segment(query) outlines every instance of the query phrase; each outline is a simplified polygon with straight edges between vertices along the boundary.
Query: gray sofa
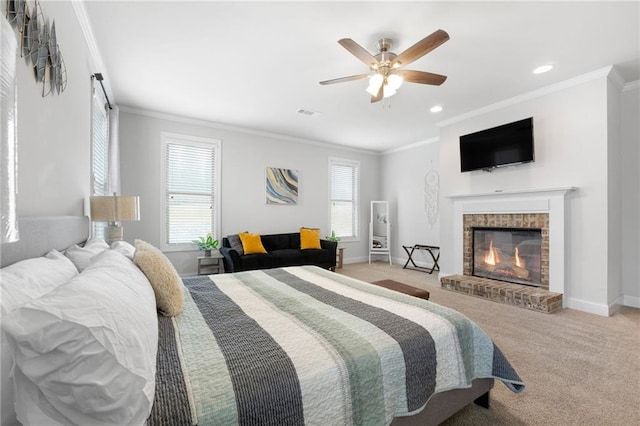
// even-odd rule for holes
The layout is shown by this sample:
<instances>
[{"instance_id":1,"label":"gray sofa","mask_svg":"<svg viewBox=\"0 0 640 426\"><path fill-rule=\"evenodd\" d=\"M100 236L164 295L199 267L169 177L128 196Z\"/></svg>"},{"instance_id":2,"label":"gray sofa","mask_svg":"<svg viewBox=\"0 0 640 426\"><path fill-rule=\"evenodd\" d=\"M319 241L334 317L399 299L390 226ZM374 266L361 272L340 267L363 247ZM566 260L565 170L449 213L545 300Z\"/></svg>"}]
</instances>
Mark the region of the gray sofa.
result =
<instances>
[{"instance_id":1,"label":"gray sofa","mask_svg":"<svg viewBox=\"0 0 640 426\"><path fill-rule=\"evenodd\" d=\"M337 242L320 239L321 249L309 249L301 250L300 245L300 232L264 235L259 236L267 253L253 254L244 254L239 237L235 235L223 237L220 252L223 256L224 269L226 273L260 269L267 269L287 266L314 265L327 269L334 270L336 265Z\"/></svg>"}]
</instances>

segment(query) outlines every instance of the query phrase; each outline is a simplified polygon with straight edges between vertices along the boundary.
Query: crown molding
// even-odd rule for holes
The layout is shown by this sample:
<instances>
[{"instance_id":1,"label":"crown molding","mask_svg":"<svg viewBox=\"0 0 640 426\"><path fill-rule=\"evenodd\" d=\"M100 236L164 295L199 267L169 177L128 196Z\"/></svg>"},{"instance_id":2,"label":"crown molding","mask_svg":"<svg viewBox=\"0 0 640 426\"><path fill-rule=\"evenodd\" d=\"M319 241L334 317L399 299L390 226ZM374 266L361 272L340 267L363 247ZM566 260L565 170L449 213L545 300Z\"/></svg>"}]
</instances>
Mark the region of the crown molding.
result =
<instances>
[{"instance_id":1,"label":"crown molding","mask_svg":"<svg viewBox=\"0 0 640 426\"><path fill-rule=\"evenodd\" d=\"M623 92L640 89L640 80L636 80L625 84L622 90Z\"/></svg>"},{"instance_id":2,"label":"crown molding","mask_svg":"<svg viewBox=\"0 0 640 426\"><path fill-rule=\"evenodd\" d=\"M386 155L403 151L417 148L421 146L427 145L439 142L439 137L435 137L426 140L417 142L399 147L390 149L382 152L383 155Z\"/></svg>"},{"instance_id":3,"label":"crown molding","mask_svg":"<svg viewBox=\"0 0 640 426\"><path fill-rule=\"evenodd\" d=\"M620 75L615 66L612 66L608 75L607 76L609 80L617 88L619 92L623 91L623 90L625 86L625 81Z\"/></svg>"},{"instance_id":4,"label":"crown molding","mask_svg":"<svg viewBox=\"0 0 640 426\"><path fill-rule=\"evenodd\" d=\"M82 31L89 53L91 64L93 68L93 73L99 72L103 74L104 78L103 84L110 101L114 105L117 103L109 82L108 74L94 36L92 26L88 17L84 3L85 0L70 0Z\"/></svg>"},{"instance_id":5,"label":"crown molding","mask_svg":"<svg viewBox=\"0 0 640 426\"><path fill-rule=\"evenodd\" d=\"M354 148L341 145L290 136L282 134L234 126L205 120L197 119L133 107L123 105L119 105L119 110L126 113L170 121L220 130L231 131L284 141L299 143L344 151L354 152L379 156L380 152L369 150Z\"/></svg>"},{"instance_id":6,"label":"crown molding","mask_svg":"<svg viewBox=\"0 0 640 426\"><path fill-rule=\"evenodd\" d=\"M613 66L609 66L604 68L588 73L554 84L508 99L462 114L453 118L436 123L438 127L444 127L452 124L511 106L543 96L577 86L596 79L609 76L612 72Z\"/></svg>"}]
</instances>

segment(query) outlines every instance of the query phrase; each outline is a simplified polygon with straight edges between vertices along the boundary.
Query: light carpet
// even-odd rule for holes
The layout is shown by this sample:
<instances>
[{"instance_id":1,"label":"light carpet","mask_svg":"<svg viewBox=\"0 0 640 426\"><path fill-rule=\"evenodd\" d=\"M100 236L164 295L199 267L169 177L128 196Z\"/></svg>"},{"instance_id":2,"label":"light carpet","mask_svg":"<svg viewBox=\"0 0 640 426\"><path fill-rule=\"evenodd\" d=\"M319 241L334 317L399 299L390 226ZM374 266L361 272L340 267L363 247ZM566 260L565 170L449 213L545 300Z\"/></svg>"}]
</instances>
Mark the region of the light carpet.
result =
<instances>
[{"instance_id":1,"label":"light carpet","mask_svg":"<svg viewBox=\"0 0 640 426\"><path fill-rule=\"evenodd\" d=\"M498 381L491 393L491 406L488 410L472 404L446 421L446 425L640 425L640 309L624 307L612 317L604 317L570 309L553 314L539 313L441 289L437 274L430 275L420 271L402 269L400 265L390 265L384 262L346 264L336 272L369 282L385 278L395 280L427 290L431 293L430 301L455 309L466 315L486 331L510 361L526 385L525 392L515 395Z\"/></svg>"}]
</instances>

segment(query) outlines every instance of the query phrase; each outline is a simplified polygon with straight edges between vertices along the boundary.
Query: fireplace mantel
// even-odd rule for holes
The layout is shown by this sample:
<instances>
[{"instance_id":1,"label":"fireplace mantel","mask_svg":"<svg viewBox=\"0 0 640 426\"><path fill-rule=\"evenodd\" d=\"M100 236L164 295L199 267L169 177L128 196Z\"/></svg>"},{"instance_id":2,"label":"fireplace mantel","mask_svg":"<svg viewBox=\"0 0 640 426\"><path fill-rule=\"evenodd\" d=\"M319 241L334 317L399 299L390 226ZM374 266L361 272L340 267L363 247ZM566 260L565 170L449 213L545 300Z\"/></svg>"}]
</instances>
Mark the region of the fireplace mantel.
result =
<instances>
[{"instance_id":1,"label":"fireplace mantel","mask_svg":"<svg viewBox=\"0 0 640 426\"><path fill-rule=\"evenodd\" d=\"M533 189L511 190L504 191L502 190L495 190L495 192L467 194L457 194L446 196L449 198L455 199L460 198L487 197L492 197L504 195L515 195L519 194L526 195L528 194L538 196L545 194L549 194L550 195L559 193L563 195L576 190L579 188L571 186L572 187L564 187L541 189Z\"/></svg>"},{"instance_id":2,"label":"fireplace mantel","mask_svg":"<svg viewBox=\"0 0 640 426\"><path fill-rule=\"evenodd\" d=\"M453 255L456 274L463 274L463 215L468 214L504 214L527 213L547 213L549 217L549 290L567 296L565 276L565 242L567 229L566 223L565 200L567 194L577 190L577 187L560 187L558 188L514 190L505 191L499 190L488 193L460 194L447 196L453 202L453 234L454 238ZM562 299L566 303L567 297Z\"/></svg>"}]
</instances>

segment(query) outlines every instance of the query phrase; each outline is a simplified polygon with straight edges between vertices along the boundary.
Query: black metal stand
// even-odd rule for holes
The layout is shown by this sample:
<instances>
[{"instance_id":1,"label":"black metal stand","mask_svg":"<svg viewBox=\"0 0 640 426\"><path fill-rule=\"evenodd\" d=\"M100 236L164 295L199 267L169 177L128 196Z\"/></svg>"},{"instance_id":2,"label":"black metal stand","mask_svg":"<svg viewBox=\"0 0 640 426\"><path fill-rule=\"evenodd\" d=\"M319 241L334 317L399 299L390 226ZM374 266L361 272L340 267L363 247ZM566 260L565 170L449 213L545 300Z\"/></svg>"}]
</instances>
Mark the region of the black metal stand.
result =
<instances>
[{"instance_id":1,"label":"black metal stand","mask_svg":"<svg viewBox=\"0 0 640 426\"><path fill-rule=\"evenodd\" d=\"M408 259L402 269L406 269L410 262L413 266L408 269L414 269L418 270L432 274L435 270L440 271L439 267L438 262L440 255L440 248L437 246L423 245L418 244L411 246L402 246L408 256ZM412 256L415 250L424 250L428 252L431 256L434 263L432 268L424 267L416 265L412 258ZM433 251L437 251L436 255Z\"/></svg>"}]
</instances>

